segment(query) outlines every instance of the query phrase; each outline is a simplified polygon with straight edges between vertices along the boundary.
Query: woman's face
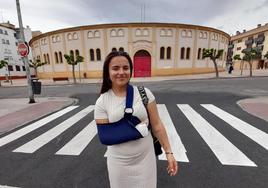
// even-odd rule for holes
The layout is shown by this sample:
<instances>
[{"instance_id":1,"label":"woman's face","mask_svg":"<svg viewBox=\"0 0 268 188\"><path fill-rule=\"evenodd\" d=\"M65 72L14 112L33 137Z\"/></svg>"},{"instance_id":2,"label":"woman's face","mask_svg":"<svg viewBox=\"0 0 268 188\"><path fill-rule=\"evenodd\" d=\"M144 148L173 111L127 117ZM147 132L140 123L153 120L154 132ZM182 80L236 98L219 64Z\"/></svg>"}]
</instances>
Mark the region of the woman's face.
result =
<instances>
[{"instance_id":1,"label":"woman's face","mask_svg":"<svg viewBox=\"0 0 268 188\"><path fill-rule=\"evenodd\" d=\"M123 86L127 84L129 82L130 78L130 66L127 58L123 56L117 56L112 58L110 63L109 66L109 73L111 81L113 86Z\"/></svg>"}]
</instances>

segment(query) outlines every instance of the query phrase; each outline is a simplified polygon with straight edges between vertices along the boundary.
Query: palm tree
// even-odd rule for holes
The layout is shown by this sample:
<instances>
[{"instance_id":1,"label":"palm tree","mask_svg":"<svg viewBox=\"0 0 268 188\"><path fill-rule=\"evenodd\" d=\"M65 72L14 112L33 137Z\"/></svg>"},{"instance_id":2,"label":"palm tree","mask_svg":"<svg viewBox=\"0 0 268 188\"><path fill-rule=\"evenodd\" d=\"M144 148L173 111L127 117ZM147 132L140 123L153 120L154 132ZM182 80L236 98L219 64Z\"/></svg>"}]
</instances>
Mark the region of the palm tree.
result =
<instances>
[{"instance_id":1,"label":"palm tree","mask_svg":"<svg viewBox=\"0 0 268 188\"><path fill-rule=\"evenodd\" d=\"M253 47L255 48L246 49L242 50L242 53L244 53L243 60L244 61L248 62L250 67L250 77L252 77L252 68L253 60L260 59L261 59L262 53L262 51L257 47Z\"/></svg>"},{"instance_id":2,"label":"palm tree","mask_svg":"<svg viewBox=\"0 0 268 188\"><path fill-rule=\"evenodd\" d=\"M7 61L3 60L1 60L0 63L0 69L1 69L7 65L9 63ZM0 87L1 85L1 79L0 81Z\"/></svg>"},{"instance_id":3,"label":"palm tree","mask_svg":"<svg viewBox=\"0 0 268 188\"><path fill-rule=\"evenodd\" d=\"M209 58L213 61L216 74L216 78L220 77L219 76L218 67L216 61L218 59L222 56L223 52L223 49L219 50L218 50L217 54L214 53L214 49L203 49L202 59L209 57Z\"/></svg>"},{"instance_id":4,"label":"palm tree","mask_svg":"<svg viewBox=\"0 0 268 188\"><path fill-rule=\"evenodd\" d=\"M264 57L267 61L265 61L264 66L266 69L266 64L268 64L268 51L267 51L265 55L264 56Z\"/></svg>"},{"instance_id":5,"label":"palm tree","mask_svg":"<svg viewBox=\"0 0 268 188\"><path fill-rule=\"evenodd\" d=\"M48 62L41 62L40 59L38 59L33 61L31 60L30 59L29 66L34 68L36 76L37 78L38 76L37 68L42 66L46 64Z\"/></svg>"},{"instance_id":6,"label":"palm tree","mask_svg":"<svg viewBox=\"0 0 268 188\"><path fill-rule=\"evenodd\" d=\"M64 57L69 65L72 65L72 72L73 76L74 84L76 84L75 71L75 66L79 63L83 62L84 59L85 58L79 55L76 55L76 59L75 61L74 56L73 54L67 55L69 54L64 54Z\"/></svg>"},{"instance_id":7,"label":"palm tree","mask_svg":"<svg viewBox=\"0 0 268 188\"><path fill-rule=\"evenodd\" d=\"M237 54L235 55L234 55L233 59L236 60L240 60L241 61L242 60L242 64L241 62L242 65L241 70L241 74L242 76L244 62L241 58L240 55L241 54Z\"/></svg>"}]
</instances>

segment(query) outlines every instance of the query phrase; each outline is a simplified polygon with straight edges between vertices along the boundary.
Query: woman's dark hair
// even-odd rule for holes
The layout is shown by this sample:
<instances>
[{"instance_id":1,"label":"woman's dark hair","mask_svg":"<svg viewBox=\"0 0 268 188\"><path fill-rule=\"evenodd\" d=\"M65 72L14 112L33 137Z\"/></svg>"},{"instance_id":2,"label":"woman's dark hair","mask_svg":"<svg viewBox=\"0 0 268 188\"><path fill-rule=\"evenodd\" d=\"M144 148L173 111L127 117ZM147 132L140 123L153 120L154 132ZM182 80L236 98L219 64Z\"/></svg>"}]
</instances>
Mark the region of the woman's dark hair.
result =
<instances>
[{"instance_id":1,"label":"woman's dark hair","mask_svg":"<svg viewBox=\"0 0 268 188\"><path fill-rule=\"evenodd\" d=\"M112 83L110 79L109 70L109 65L112 59L113 58L118 56L122 56L126 58L127 58L128 61L130 66L130 76L131 78L133 68L132 61L128 53L120 51L112 51L106 56L103 67L103 80L100 94L107 92L108 90L112 88Z\"/></svg>"}]
</instances>

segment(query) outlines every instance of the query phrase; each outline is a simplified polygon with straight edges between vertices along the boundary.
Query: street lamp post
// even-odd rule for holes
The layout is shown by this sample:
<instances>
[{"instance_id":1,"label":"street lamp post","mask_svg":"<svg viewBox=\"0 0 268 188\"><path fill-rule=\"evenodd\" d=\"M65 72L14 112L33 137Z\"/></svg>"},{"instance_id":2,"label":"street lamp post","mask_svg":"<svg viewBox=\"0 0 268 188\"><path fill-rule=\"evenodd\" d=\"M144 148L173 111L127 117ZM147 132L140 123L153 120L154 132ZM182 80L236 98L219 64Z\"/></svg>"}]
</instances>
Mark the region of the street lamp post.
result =
<instances>
[{"instance_id":1,"label":"street lamp post","mask_svg":"<svg viewBox=\"0 0 268 188\"><path fill-rule=\"evenodd\" d=\"M24 63L26 69L26 73L28 85L28 91L29 99L29 103L35 103L34 96L32 88L31 76L30 71L29 65L29 61L27 56L23 57L21 57ZM20 32L22 42L26 43L25 42L25 39L23 26L21 14L20 5L19 0L16 0L16 4L18 17Z\"/></svg>"}]
</instances>

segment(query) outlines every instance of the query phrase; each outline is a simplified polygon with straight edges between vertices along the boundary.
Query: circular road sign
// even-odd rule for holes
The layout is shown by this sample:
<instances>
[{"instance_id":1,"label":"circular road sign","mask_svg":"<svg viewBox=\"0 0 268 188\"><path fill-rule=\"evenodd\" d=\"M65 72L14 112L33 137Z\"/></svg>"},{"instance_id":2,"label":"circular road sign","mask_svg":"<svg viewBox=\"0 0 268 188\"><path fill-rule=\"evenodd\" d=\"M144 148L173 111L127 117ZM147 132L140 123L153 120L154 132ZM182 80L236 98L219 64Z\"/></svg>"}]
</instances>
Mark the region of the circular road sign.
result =
<instances>
[{"instance_id":1,"label":"circular road sign","mask_svg":"<svg viewBox=\"0 0 268 188\"><path fill-rule=\"evenodd\" d=\"M18 50L19 54L23 57L26 57L29 53L29 47L27 43L19 43L18 46Z\"/></svg>"}]
</instances>

